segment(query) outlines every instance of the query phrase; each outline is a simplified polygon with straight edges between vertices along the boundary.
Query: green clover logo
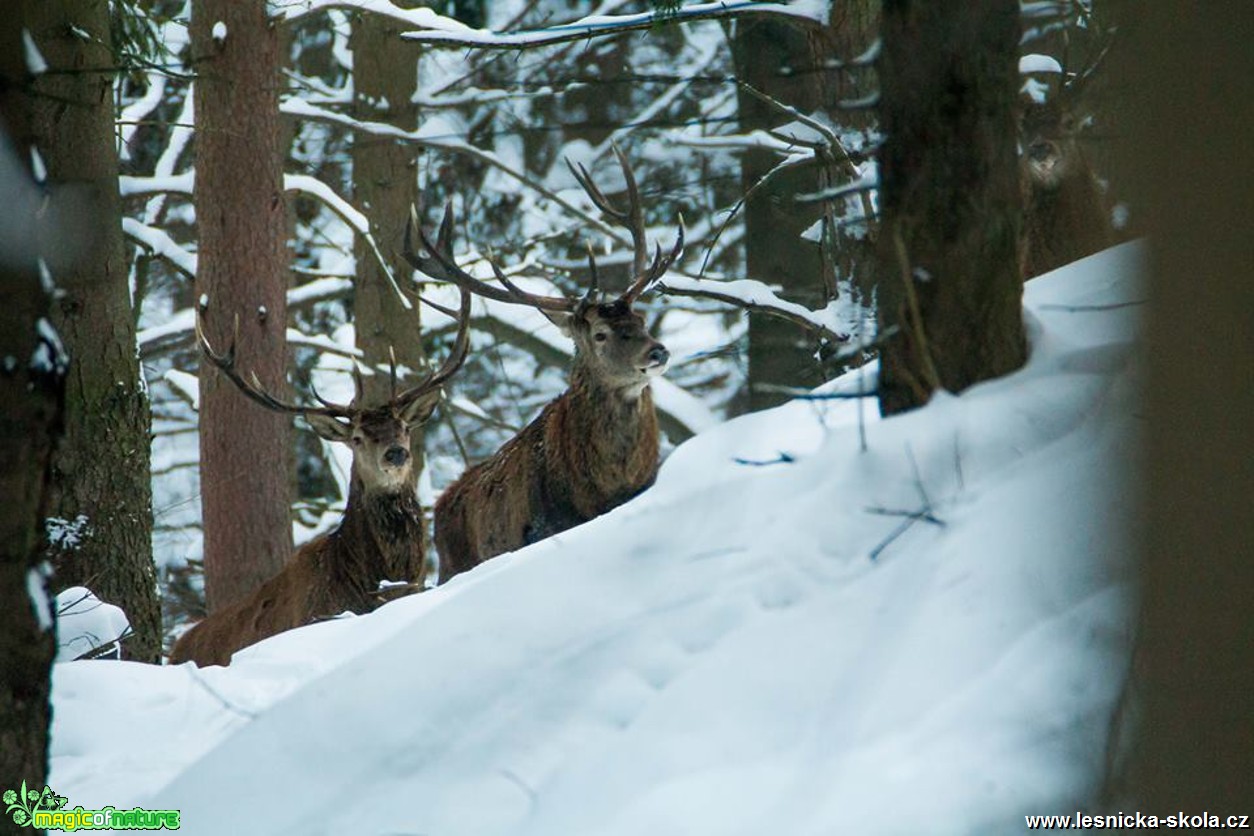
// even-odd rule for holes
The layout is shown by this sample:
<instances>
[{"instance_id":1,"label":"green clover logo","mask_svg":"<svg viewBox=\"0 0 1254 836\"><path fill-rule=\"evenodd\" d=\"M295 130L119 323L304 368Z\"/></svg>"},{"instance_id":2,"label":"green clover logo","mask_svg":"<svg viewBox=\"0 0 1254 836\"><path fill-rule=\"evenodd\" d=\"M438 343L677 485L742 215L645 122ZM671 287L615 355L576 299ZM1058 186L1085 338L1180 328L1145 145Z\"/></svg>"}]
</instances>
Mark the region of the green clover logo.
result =
<instances>
[{"instance_id":1,"label":"green clover logo","mask_svg":"<svg viewBox=\"0 0 1254 836\"><path fill-rule=\"evenodd\" d=\"M0 797L6 806L6 812L18 826L23 826L32 822L35 813L42 811L55 811L64 807L68 799L53 792L46 784L42 791L28 788L24 780L20 790L5 790Z\"/></svg>"}]
</instances>

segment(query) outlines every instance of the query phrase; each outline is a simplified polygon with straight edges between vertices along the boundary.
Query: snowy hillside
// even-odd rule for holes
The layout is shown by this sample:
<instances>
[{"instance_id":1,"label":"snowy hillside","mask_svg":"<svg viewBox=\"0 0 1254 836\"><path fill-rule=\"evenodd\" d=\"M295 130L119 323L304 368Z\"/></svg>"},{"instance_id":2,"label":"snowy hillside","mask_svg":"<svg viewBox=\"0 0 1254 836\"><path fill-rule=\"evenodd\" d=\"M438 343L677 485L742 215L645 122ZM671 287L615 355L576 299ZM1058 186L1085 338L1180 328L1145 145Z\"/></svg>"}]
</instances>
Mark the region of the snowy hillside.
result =
<instances>
[{"instance_id":1,"label":"snowy hillside","mask_svg":"<svg viewBox=\"0 0 1254 836\"><path fill-rule=\"evenodd\" d=\"M1131 243L1032 282L1026 293L1032 357L1022 372L891 420L878 421L874 403L840 399L799 401L706 430L674 452L650 492L606 516L365 617L347 618L284 634L240 654L230 669L156 668L126 663L70 662L55 668L52 786L74 805L180 809L187 834L472 834L601 835L1004 833L1022 828L1023 814L1069 812L1083 805L1103 766L1105 732L1127 663L1131 606L1129 548L1120 537L1136 444L1137 308L1140 246ZM871 372L848 376L823 390L849 392L874 385Z\"/></svg>"}]
</instances>

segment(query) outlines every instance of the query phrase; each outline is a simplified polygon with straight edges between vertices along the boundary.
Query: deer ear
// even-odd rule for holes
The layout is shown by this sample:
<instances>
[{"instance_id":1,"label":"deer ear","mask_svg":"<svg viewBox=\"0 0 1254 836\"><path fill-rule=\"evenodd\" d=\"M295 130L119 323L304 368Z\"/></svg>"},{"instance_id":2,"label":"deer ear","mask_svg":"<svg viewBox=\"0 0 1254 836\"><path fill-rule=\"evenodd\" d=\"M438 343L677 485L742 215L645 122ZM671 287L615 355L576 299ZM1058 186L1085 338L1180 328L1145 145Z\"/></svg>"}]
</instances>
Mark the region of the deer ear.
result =
<instances>
[{"instance_id":1,"label":"deer ear","mask_svg":"<svg viewBox=\"0 0 1254 836\"><path fill-rule=\"evenodd\" d=\"M336 418L318 414L305 414L305 419L316 433L323 439L336 442L347 443L352 435L352 426Z\"/></svg>"},{"instance_id":2,"label":"deer ear","mask_svg":"<svg viewBox=\"0 0 1254 836\"><path fill-rule=\"evenodd\" d=\"M553 312L541 308L537 308L541 313L567 337L573 337L573 325L574 315L569 313Z\"/></svg>"},{"instance_id":3,"label":"deer ear","mask_svg":"<svg viewBox=\"0 0 1254 836\"><path fill-rule=\"evenodd\" d=\"M440 398L440 391L438 387L419 396L412 402L403 408L400 414L400 419L411 428L428 420Z\"/></svg>"}]
</instances>

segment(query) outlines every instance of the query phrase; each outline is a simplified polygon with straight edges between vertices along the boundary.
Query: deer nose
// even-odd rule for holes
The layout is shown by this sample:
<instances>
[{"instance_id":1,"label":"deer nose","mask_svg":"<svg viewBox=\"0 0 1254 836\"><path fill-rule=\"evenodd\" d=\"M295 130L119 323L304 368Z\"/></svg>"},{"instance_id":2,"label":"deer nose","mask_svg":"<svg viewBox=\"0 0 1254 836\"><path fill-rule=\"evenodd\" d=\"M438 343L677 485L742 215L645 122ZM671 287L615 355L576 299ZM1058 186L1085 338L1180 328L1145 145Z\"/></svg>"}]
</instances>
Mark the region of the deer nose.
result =
<instances>
[{"instance_id":1,"label":"deer nose","mask_svg":"<svg viewBox=\"0 0 1254 836\"><path fill-rule=\"evenodd\" d=\"M648 359L651 365L665 365L669 360L669 352L663 345L656 345L648 352Z\"/></svg>"},{"instance_id":2,"label":"deer nose","mask_svg":"<svg viewBox=\"0 0 1254 836\"><path fill-rule=\"evenodd\" d=\"M1041 141L1033 143L1029 146L1028 153L1032 160L1039 162L1044 160L1051 156L1053 149L1051 143Z\"/></svg>"},{"instance_id":3,"label":"deer nose","mask_svg":"<svg viewBox=\"0 0 1254 836\"><path fill-rule=\"evenodd\" d=\"M403 465L409 459L409 451L400 446L392 446L384 453L384 460L389 464L395 466Z\"/></svg>"}]
</instances>

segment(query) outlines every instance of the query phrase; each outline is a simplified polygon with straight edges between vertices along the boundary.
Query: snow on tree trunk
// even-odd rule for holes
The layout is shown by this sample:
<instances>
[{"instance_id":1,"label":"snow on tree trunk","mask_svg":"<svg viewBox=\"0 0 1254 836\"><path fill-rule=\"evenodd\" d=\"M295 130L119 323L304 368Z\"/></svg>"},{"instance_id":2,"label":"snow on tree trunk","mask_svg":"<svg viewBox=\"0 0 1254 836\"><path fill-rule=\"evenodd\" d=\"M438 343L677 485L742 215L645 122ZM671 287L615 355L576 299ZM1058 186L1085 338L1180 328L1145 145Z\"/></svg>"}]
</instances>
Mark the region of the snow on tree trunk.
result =
<instances>
[{"instance_id":1,"label":"snow on tree trunk","mask_svg":"<svg viewBox=\"0 0 1254 836\"><path fill-rule=\"evenodd\" d=\"M51 70L34 78L32 143L41 154L51 188L71 195L90 224L76 233L77 250L72 261L57 264L54 251L47 254L60 292L49 314L72 360L66 383L65 438L54 453L51 519L74 524L78 537L49 541L57 589L87 584L104 600L124 609L135 633L124 645L128 658L157 662L161 651L161 616L152 551L152 509L150 471L150 414L147 393L140 376L135 325L123 239L114 128L113 73L106 69L116 64L110 48L110 18L107 4L78 0L26 0L21 16L34 44Z\"/></svg>"},{"instance_id":2,"label":"snow on tree trunk","mask_svg":"<svg viewBox=\"0 0 1254 836\"><path fill-rule=\"evenodd\" d=\"M883 14L883 53L880 66L884 144L881 154L880 329L900 329L883 345L878 399L885 415L924 405L938 387L954 392L1021 367L1026 355L1021 309L1022 291L1019 256L1022 210L1014 115L1018 81L1019 6L1009 0L971 4L941 4L902 0L885 0Z\"/></svg>"},{"instance_id":3,"label":"snow on tree trunk","mask_svg":"<svg viewBox=\"0 0 1254 836\"><path fill-rule=\"evenodd\" d=\"M277 30L267 18L264 0L200 0L194 3L191 28L192 50L196 63L195 109L197 122L195 202L199 237L198 289L205 303L202 313L206 335L214 345L225 348L230 342L236 317L239 324L238 352L241 367L255 373L269 391L280 394L284 388L286 304L286 222L282 180L281 128L278 108L280 45ZM278 572L291 552L288 418L259 408L207 363L201 363L200 398L201 501L203 514L206 602L210 613L243 597ZM225 24L227 37L215 40L211 33L218 22Z\"/></svg>"}]
</instances>

